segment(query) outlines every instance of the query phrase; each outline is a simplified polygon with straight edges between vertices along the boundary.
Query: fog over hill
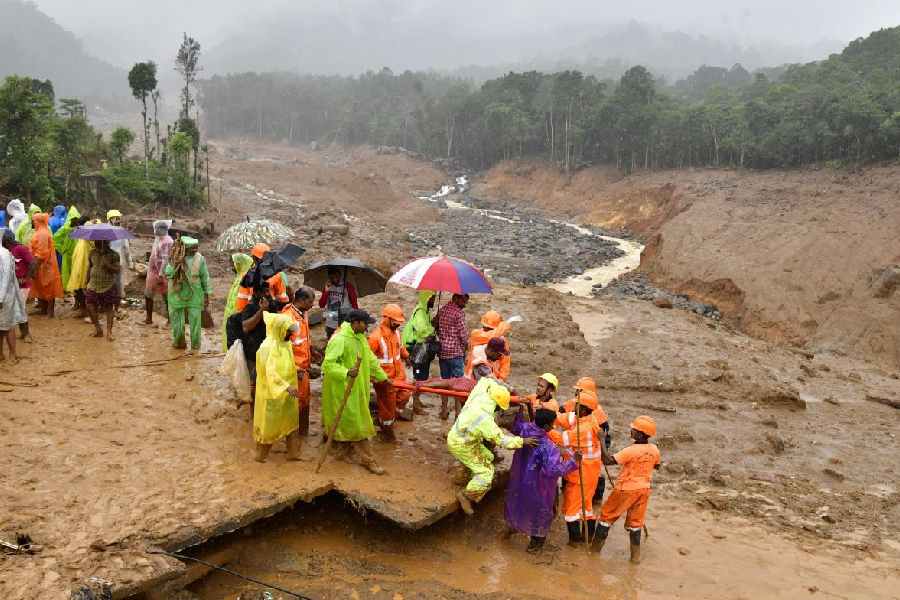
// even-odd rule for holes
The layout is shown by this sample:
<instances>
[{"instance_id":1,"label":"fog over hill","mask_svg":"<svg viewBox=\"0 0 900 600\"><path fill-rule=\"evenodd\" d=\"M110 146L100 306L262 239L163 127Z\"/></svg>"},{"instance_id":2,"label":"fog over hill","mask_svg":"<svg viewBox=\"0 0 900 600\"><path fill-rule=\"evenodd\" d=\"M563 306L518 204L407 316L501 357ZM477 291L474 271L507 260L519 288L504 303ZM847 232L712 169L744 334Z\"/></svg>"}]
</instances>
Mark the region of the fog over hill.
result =
<instances>
[{"instance_id":1,"label":"fog over hill","mask_svg":"<svg viewBox=\"0 0 900 600\"><path fill-rule=\"evenodd\" d=\"M124 67L147 57L169 65L182 31L187 31L203 43L206 74L251 70L352 74L389 65L393 70L428 69L452 70L471 66L488 67L485 77L495 74L496 66L517 68L594 65L595 73L641 63L670 78L682 77L703 63L727 66L739 61L750 68L823 58L852 39L875 29L900 23L900 2L872 0L849 3L832 0L741 0L723 5L712 0L688 0L677 3L661 0L615 5L587 0L517 2L513 0L440 2L436 0L312 0L298 3L285 0L209 0L140 2L136 0L36 0L39 7L82 38L91 53ZM461 72L478 75L478 70L466 69Z\"/></svg>"}]
</instances>

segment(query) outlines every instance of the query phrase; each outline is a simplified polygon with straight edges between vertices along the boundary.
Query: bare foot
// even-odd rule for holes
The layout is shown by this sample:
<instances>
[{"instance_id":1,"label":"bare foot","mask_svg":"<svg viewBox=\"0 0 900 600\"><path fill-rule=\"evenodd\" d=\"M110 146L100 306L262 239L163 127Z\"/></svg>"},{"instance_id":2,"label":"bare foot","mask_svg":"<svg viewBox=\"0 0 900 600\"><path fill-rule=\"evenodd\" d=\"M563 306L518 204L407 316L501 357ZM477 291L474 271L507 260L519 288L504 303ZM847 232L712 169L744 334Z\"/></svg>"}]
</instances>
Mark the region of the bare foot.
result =
<instances>
[{"instance_id":1,"label":"bare foot","mask_svg":"<svg viewBox=\"0 0 900 600\"><path fill-rule=\"evenodd\" d=\"M20 360L18 357L12 357L10 360L10 364L12 365L16 365L19 364Z\"/></svg>"},{"instance_id":2,"label":"bare foot","mask_svg":"<svg viewBox=\"0 0 900 600\"><path fill-rule=\"evenodd\" d=\"M106 337L106 338L108 342L112 342L116 340L112 334L108 334Z\"/></svg>"}]
</instances>

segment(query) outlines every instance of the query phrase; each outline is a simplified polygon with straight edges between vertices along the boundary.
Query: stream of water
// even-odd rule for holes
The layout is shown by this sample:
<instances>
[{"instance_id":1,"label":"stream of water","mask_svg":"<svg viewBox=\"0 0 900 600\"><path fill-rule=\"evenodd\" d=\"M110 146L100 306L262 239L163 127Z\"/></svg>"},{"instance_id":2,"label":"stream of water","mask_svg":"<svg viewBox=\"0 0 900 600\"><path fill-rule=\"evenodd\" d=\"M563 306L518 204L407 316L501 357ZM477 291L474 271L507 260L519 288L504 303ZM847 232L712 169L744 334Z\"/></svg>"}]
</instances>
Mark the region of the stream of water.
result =
<instances>
[{"instance_id":1,"label":"stream of water","mask_svg":"<svg viewBox=\"0 0 900 600\"><path fill-rule=\"evenodd\" d=\"M543 284L562 293L569 293L582 297L591 297L593 289L597 286L605 286L620 276L638 268L644 245L634 240L619 238L598 234L581 225L549 219L550 222L566 226L581 235L592 236L615 243L624 254L618 258L587 269L583 273L569 277L559 281ZM440 190L429 196L420 196L420 199L443 204L447 210L461 210L474 211L488 218L511 223L521 223L521 218L514 213L487 209L471 206L454 198L460 198L469 188L469 177L461 176L456 178L454 183L443 185Z\"/></svg>"}]
</instances>

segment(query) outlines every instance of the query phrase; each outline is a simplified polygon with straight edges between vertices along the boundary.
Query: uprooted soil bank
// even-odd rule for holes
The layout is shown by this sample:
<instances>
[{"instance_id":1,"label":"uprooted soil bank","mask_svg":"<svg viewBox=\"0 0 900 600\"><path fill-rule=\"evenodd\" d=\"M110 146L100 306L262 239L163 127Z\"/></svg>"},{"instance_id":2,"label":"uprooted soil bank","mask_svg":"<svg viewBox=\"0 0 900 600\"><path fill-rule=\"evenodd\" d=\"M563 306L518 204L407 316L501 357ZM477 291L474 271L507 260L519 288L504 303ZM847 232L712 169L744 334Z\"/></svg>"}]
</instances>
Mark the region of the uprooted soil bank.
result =
<instances>
[{"instance_id":1,"label":"uprooted soil bank","mask_svg":"<svg viewBox=\"0 0 900 600\"><path fill-rule=\"evenodd\" d=\"M892 294L898 278L892 268L900 259L900 243L895 233L900 225L900 166L873 167L854 172L828 169L795 171L748 172L717 170L668 171L624 177L604 169L586 169L568 176L540 164L511 162L498 166L474 182L473 194L515 204L523 203L608 228L620 226L641 235L647 243L641 267L657 285L718 307L731 322L753 336L772 341L806 346L810 351L846 353L888 366L900 361L900 330L893 326L900 316L900 300Z\"/></svg>"}]
</instances>

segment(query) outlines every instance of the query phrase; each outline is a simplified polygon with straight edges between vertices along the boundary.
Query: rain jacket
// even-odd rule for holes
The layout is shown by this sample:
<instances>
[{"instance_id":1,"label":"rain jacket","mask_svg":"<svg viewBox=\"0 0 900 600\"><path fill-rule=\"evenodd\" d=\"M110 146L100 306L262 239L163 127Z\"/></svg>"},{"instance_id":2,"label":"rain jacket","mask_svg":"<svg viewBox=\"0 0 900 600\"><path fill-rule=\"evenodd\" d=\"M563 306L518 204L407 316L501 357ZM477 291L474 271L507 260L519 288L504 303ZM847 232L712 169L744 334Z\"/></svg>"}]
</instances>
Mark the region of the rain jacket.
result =
<instances>
[{"instance_id":1,"label":"rain jacket","mask_svg":"<svg viewBox=\"0 0 900 600\"><path fill-rule=\"evenodd\" d=\"M358 373L339 424L335 432L334 439L340 441L354 442L371 438L375 433L374 424L369 410L370 380L384 381L388 379L368 345L365 333L355 334L350 323L343 323L328 342L322 367L324 377L322 393L322 418L324 431L330 431L343 398L347 381L347 372L355 365L358 355L362 357Z\"/></svg>"},{"instance_id":2,"label":"rain jacket","mask_svg":"<svg viewBox=\"0 0 900 600\"><path fill-rule=\"evenodd\" d=\"M389 379L397 381L406 382L406 373L404 361L410 357L407 348L402 344L399 330L391 330L390 325L390 319L384 318L378 328L368 338L369 345Z\"/></svg>"},{"instance_id":3,"label":"rain jacket","mask_svg":"<svg viewBox=\"0 0 900 600\"><path fill-rule=\"evenodd\" d=\"M88 280L89 258L91 252L93 248L93 244L87 240L75 240L74 248L72 253L71 266L68 279L65 284L65 291L72 292L85 288Z\"/></svg>"},{"instance_id":4,"label":"rain jacket","mask_svg":"<svg viewBox=\"0 0 900 600\"><path fill-rule=\"evenodd\" d=\"M8 225L11 232L15 235L17 240L21 242L18 238L18 230L27 218L27 215L23 203L18 199L12 199L7 205L7 215L9 220Z\"/></svg>"},{"instance_id":5,"label":"rain jacket","mask_svg":"<svg viewBox=\"0 0 900 600\"><path fill-rule=\"evenodd\" d=\"M510 528L530 536L546 537L554 518L558 479L577 469L577 464L573 458L564 462L556 445L550 440L546 432L536 425L517 416L512 432L521 437L537 438L541 441L538 446L532 448L526 447L516 450L512 463L506 492L505 509L505 519Z\"/></svg>"},{"instance_id":6,"label":"rain jacket","mask_svg":"<svg viewBox=\"0 0 900 600\"><path fill-rule=\"evenodd\" d=\"M256 390L253 425L254 440L261 444L272 444L297 430L299 426L299 414L298 401L287 392L291 388L296 388L297 381L290 341L285 340L289 329L293 323L292 319L286 315L268 312L263 315L266 327L266 338L258 350L256 357Z\"/></svg>"},{"instance_id":7,"label":"rain jacket","mask_svg":"<svg viewBox=\"0 0 900 600\"><path fill-rule=\"evenodd\" d=\"M71 272L72 258L74 250L78 240L70 238L70 234L73 229L72 224L72 220L81 216L77 208L73 206L68 210L62 223L53 234L53 240L59 261L62 285L66 288Z\"/></svg>"},{"instance_id":8,"label":"rain jacket","mask_svg":"<svg viewBox=\"0 0 900 600\"><path fill-rule=\"evenodd\" d=\"M403 329L402 340L404 346L425 342L428 338L436 335L434 327L432 323L427 304L430 299L434 296L434 292L428 291L420 291L418 297L418 302L411 315L409 320Z\"/></svg>"},{"instance_id":9,"label":"rain jacket","mask_svg":"<svg viewBox=\"0 0 900 600\"><path fill-rule=\"evenodd\" d=\"M66 220L66 215L67 211L64 205L58 205L53 208L52 215L49 220L49 225L51 232L55 234L60 227L62 227Z\"/></svg>"},{"instance_id":10,"label":"rain jacket","mask_svg":"<svg viewBox=\"0 0 900 600\"><path fill-rule=\"evenodd\" d=\"M502 322L497 328L489 331L483 329L479 329L472 331L469 338L467 355L465 369L465 375L472 378L473 366L473 356L477 348L483 348L488 344L490 340L496 337L504 337L511 329L510 323ZM511 358L509 354L501 356L496 362L489 363L495 376L499 379L505 381L508 379L511 368ZM508 352L510 348L508 339L503 338Z\"/></svg>"},{"instance_id":11,"label":"rain jacket","mask_svg":"<svg viewBox=\"0 0 900 600\"><path fill-rule=\"evenodd\" d=\"M253 265L252 257L246 254L240 253L233 253L231 258L236 274L226 298L224 313L222 321L222 339L223 351L227 351L227 340L226 327L228 318L237 311L236 306L241 281L246 274Z\"/></svg>"},{"instance_id":12,"label":"rain jacket","mask_svg":"<svg viewBox=\"0 0 900 600\"><path fill-rule=\"evenodd\" d=\"M299 327L292 333L291 340L292 351L298 382L298 400L301 408L308 407L310 399L310 379L309 372L311 365L312 354L311 349L311 339L309 328L308 314L300 312L291 302L281 312L289 317Z\"/></svg>"},{"instance_id":13,"label":"rain jacket","mask_svg":"<svg viewBox=\"0 0 900 600\"><path fill-rule=\"evenodd\" d=\"M192 256L185 256L187 278L177 286L172 280L175 274L175 268L170 264L166 265L165 273L168 280L168 286L167 301L169 309L202 309L204 304L204 296L210 294L211 290L208 270L205 258L198 252Z\"/></svg>"},{"instance_id":14,"label":"rain jacket","mask_svg":"<svg viewBox=\"0 0 900 600\"><path fill-rule=\"evenodd\" d=\"M17 240L28 246L34 232L33 221L33 216L41 212L41 208L32 203L29 207L26 219L21 224L16 232Z\"/></svg>"},{"instance_id":15,"label":"rain jacket","mask_svg":"<svg viewBox=\"0 0 900 600\"><path fill-rule=\"evenodd\" d=\"M45 213L39 213L34 216L35 229L29 245L34 258L40 261L33 280L29 297L45 300L49 300L63 297L63 290L52 237L48 226L49 216Z\"/></svg>"},{"instance_id":16,"label":"rain jacket","mask_svg":"<svg viewBox=\"0 0 900 600\"><path fill-rule=\"evenodd\" d=\"M582 478L577 469L565 476L562 509L564 519L568 522L580 521L582 514L582 485L585 499L585 519L594 519L592 500L602 474L603 467L601 457L601 435L600 428L593 413L577 420L574 412L560 414L556 424L563 427L563 432L555 431L551 432L550 437L569 457L577 450L583 454L581 470Z\"/></svg>"}]
</instances>

